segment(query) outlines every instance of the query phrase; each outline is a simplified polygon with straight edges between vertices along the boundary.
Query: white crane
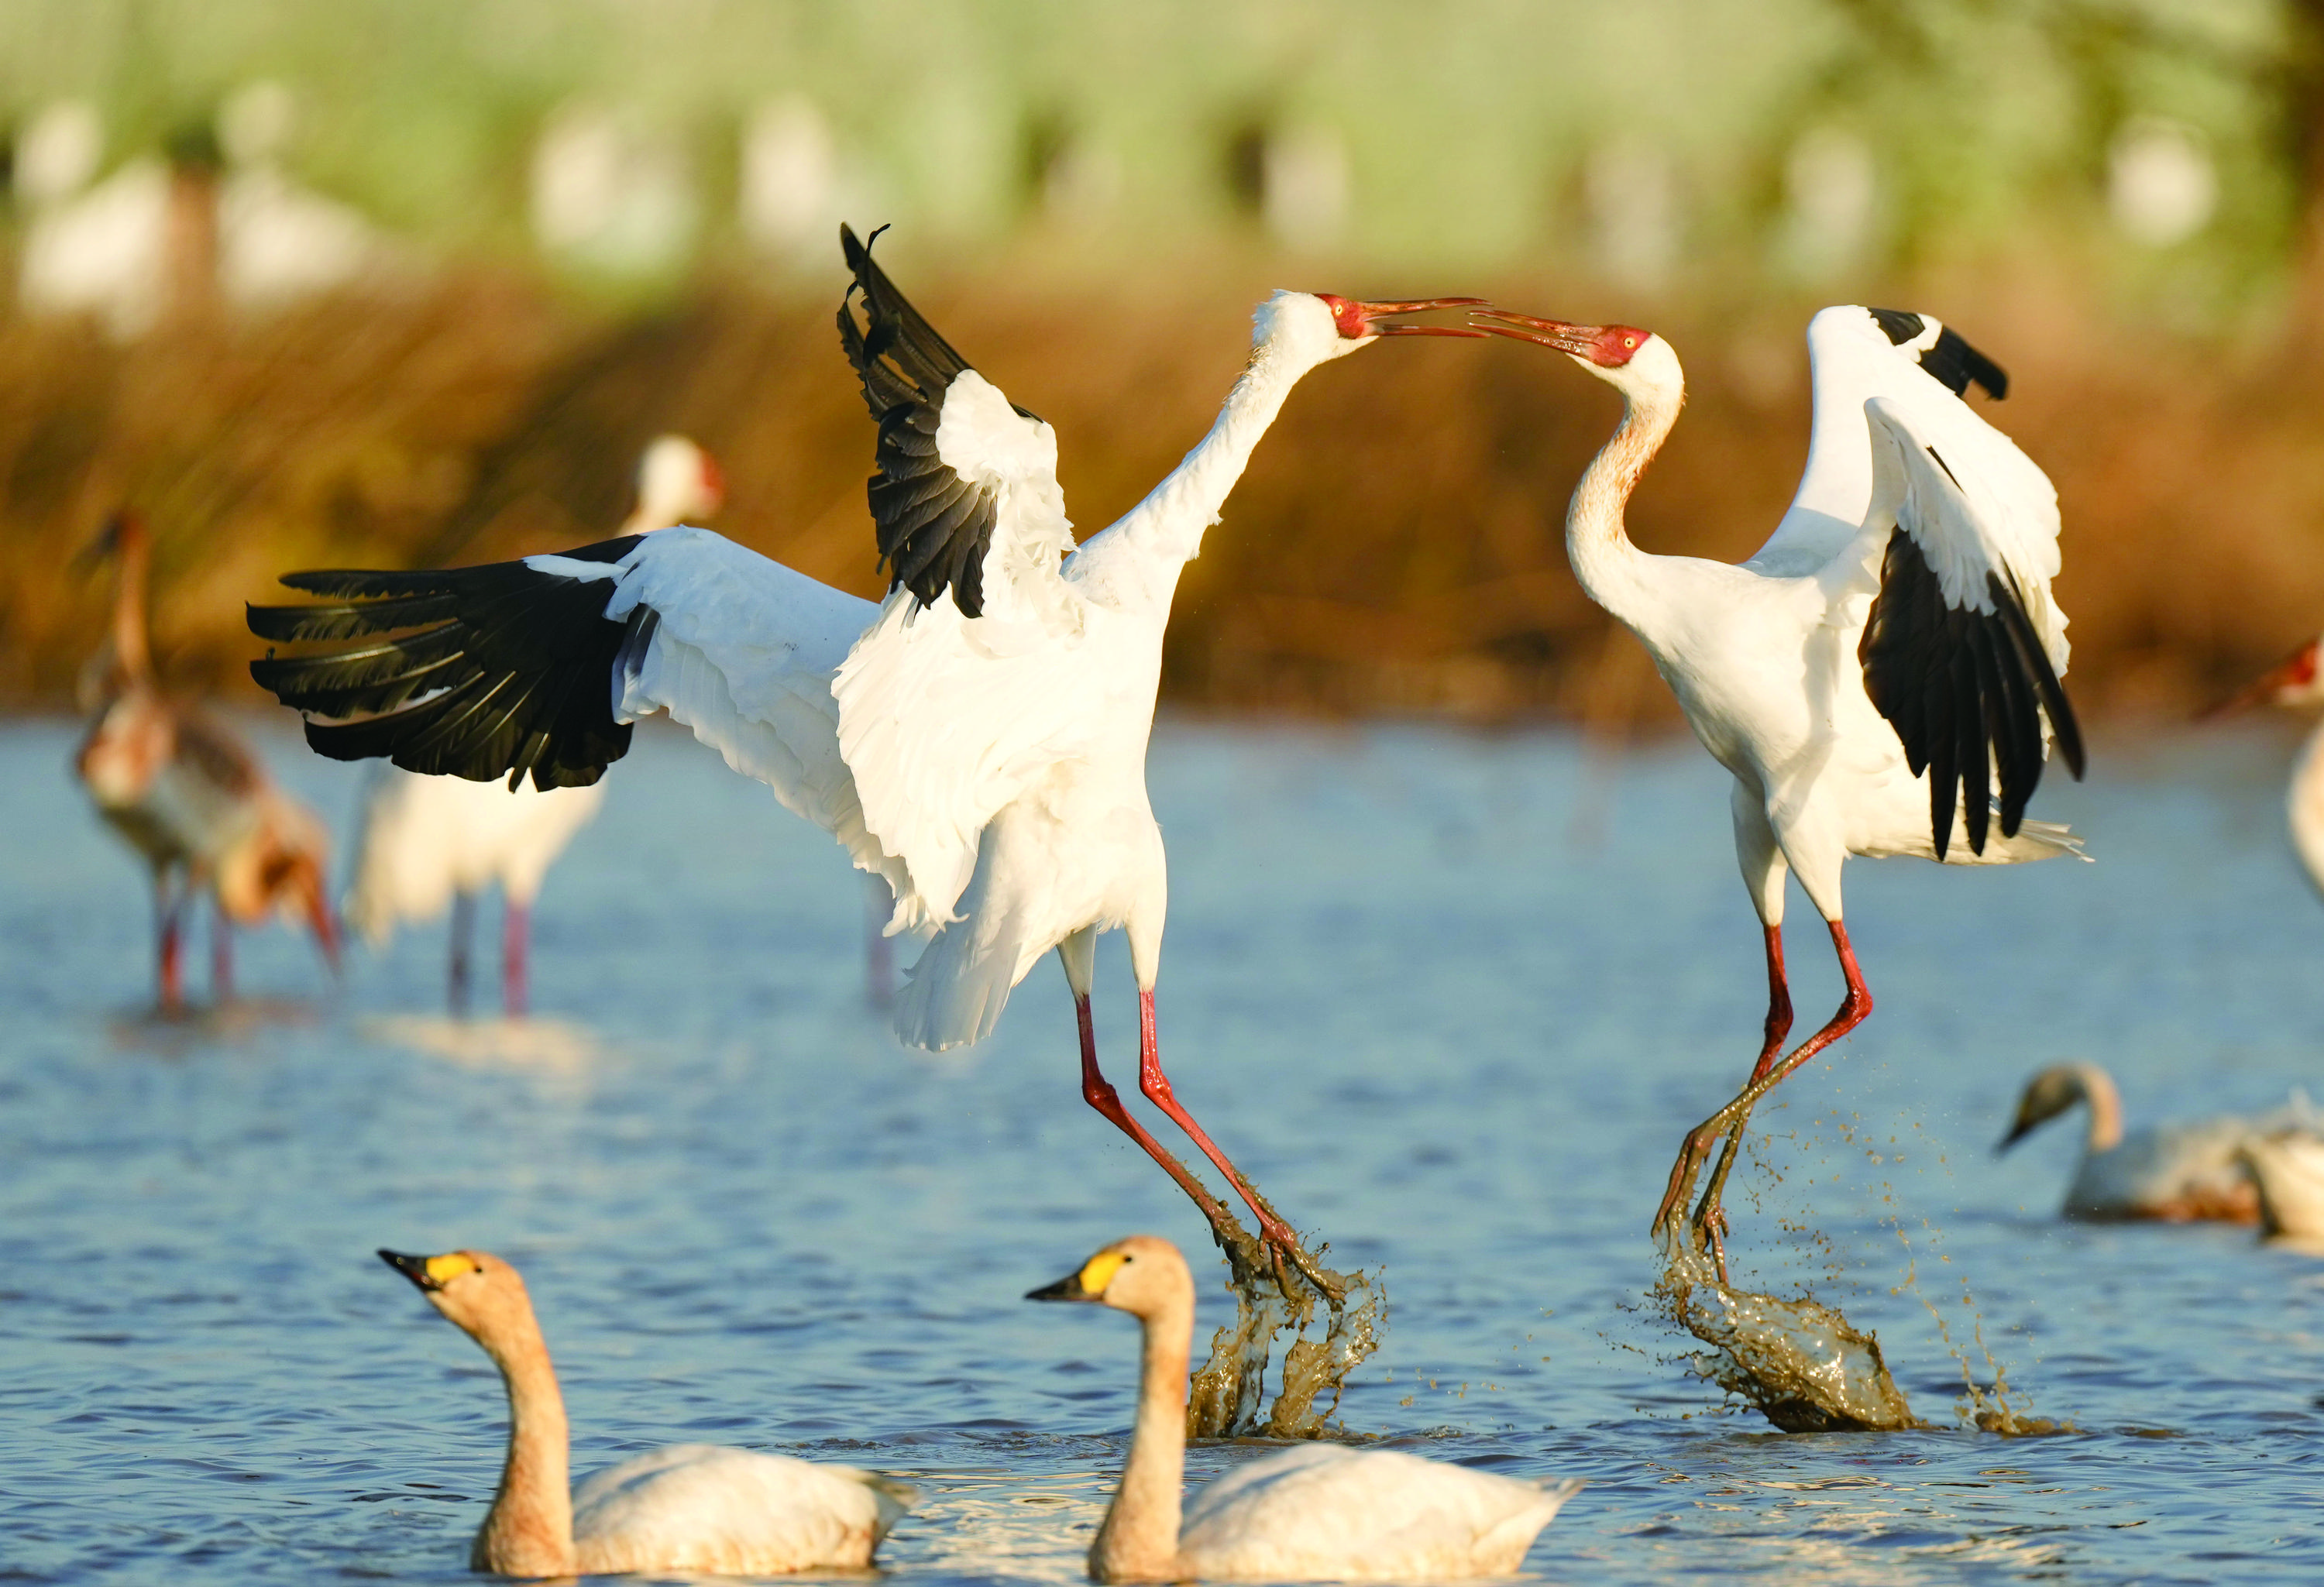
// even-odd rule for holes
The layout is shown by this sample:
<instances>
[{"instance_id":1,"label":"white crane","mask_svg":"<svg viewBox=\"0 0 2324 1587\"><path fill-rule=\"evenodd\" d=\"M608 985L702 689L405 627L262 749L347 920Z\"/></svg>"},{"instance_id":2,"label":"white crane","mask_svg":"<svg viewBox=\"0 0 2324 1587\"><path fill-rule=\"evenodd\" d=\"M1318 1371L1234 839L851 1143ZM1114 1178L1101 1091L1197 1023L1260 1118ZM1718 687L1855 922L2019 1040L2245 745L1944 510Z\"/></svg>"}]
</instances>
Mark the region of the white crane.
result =
<instances>
[{"instance_id":1,"label":"white crane","mask_svg":"<svg viewBox=\"0 0 2324 1587\"><path fill-rule=\"evenodd\" d=\"M2324 890L2324 725L2310 736L2296 762L2286 798L2289 828L2301 860L2319 890ZM2264 703L2303 708L2324 704L2324 669L2319 662L2324 652L2324 638L2309 640L2285 660L2218 709L2222 714Z\"/></svg>"},{"instance_id":2,"label":"white crane","mask_svg":"<svg viewBox=\"0 0 2324 1587\"><path fill-rule=\"evenodd\" d=\"M2007 387L2003 371L1935 318L1906 311L1834 306L1815 315L1807 331L1813 386L1810 458L1794 500L1766 545L1742 566L1641 552L1624 531L1626 500L1677 420L1685 392L1680 362L1665 340L1637 328L1582 326L1488 309L1476 318L1498 333L1558 349L1624 395L1623 420L1580 480L1566 518L1568 555L1582 588L1641 641L1704 747L1735 777L1730 805L1739 869L1763 925L1770 996L1762 1048L1745 1090L1686 1137L1655 1222L1657 1233L1674 1229L1711 1147L1725 1131L1728 1144L1693 1217L1694 1237L1724 1261L1721 1194L1751 1109L1766 1091L1861 1021L1873 1007L1842 922L1840 872L1849 855L1912 855L1955 864L2006 863L2080 852L2066 828L2023 819L2052 740L2076 778L2084 768L2080 733L2060 680L2068 660L2065 623L2048 586L2060 564L2056 494L2043 473L1965 402L1970 381L1998 399ZM1786 873L1794 874L1828 926L1848 987L1835 1017L1778 1062L1792 1020L1780 935Z\"/></svg>"},{"instance_id":3,"label":"white crane","mask_svg":"<svg viewBox=\"0 0 2324 1587\"><path fill-rule=\"evenodd\" d=\"M232 932L235 925L260 925L272 914L308 921L330 967L337 967L337 932L326 891L329 840L321 820L275 786L257 756L221 723L161 691L152 663L145 608L152 540L142 518L125 512L115 515L88 555L118 558L111 651L100 699L74 764L99 814L146 862L151 870L155 908L157 1002L163 1014L177 1015L182 1005L181 938L188 902L205 890L213 900L211 992L221 1004L232 995Z\"/></svg>"},{"instance_id":4,"label":"white crane","mask_svg":"<svg viewBox=\"0 0 2324 1587\"><path fill-rule=\"evenodd\" d=\"M387 756L410 770L586 785L625 751L634 719L662 709L833 836L893 891L890 931L933 932L893 1010L899 1038L931 1050L973 1042L991 1033L1012 989L1041 955L1056 949L1078 1007L1084 1097L1167 1170L1225 1236L1226 1211L1130 1113L1098 1067L1089 1001L1097 935L1125 928L1140 1001L1140 1086L1250 1202L1267 1241L1321 1285L1314 1259L1176 1099L1159 1063L1153 1001L1167 899L1164 852L1143 777L1167 622L1176 581L1293 386L1309 370L1391 335L1478 333L1388 322L1388 315L1479 302L1471 299L1382 303L1279 291L1256 310L1251 357L1206 438L1129 514L1076 548L1056 479L1056 434L976 373L906 301L849 230L842 230L853 284L838 313L841 337L879 427L869 501L891 589L878 605L849 595L704 531L680 528L514 562L439 573L298 573L283 582L344 604L251 610L253 631L272 641L364 641L340 653L254 662L257 681L309 715L309 743L335 759Z\"/></svg>"},{"instance_id":5,"label":"white crane","mask_svg":"<svg viewBox=\"0 0 2324 1587\"><path fill-rule=\"evenodd\" d=\"M366 799L354 885L344 905L348 920L374 946L383 943L400 923L433 919L451 909L448 999L456 1011L466 1006L475 898L496 882L503 897L502 999L505 1013L520 1017L527 1009L530 909L549 868L603 803L603 785L542 788L420 774L386 765ZM724 503L724 481L712 456L686 436L664 435L649 443L637 473L637 503L622 531L634 536L715 514Z\"/></svg>"}]
</instances>

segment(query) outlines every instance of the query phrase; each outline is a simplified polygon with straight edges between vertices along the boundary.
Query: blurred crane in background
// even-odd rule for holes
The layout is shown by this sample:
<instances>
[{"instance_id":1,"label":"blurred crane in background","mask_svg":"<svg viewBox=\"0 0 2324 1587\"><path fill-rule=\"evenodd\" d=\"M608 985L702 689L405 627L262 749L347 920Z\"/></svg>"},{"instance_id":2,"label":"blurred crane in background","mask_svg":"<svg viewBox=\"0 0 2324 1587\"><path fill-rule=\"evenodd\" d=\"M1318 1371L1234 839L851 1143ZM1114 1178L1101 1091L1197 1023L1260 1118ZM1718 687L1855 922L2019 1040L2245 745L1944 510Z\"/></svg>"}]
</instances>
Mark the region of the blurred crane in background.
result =
<instances>
[{"instance_id":1,"label":"blurred crane in background","mask_svg":"<svg viewBox=\"0 0 2324 1587\"><path fill-rule=\"evenodd\" d=\"M466 1007L476 895L496 882L503 896L502 987L503 1012L521 1017L529 1006L530 913L548 869L603 803L603 785L541 788L455 776L433 776L383 766L366 799L353 889L346 899L346 917L373 946L383 945L400 923L429 920L451 908L447 1001L456 1013ZM621 531L629 537L715 516L724 503L724 481L714 457L687 437L664 434L647 446L637 469L637 503Z\"/></svg>"},{"instance_id":2,"label":"blurred crane in background","mask_svg":"<svg viewBox=\"0 0 2324 1587\"><path fill-rule=\"evenodd\" d=\"M2288 823L2294 846L2311 881L2324 891L2324 725L2309 737L2296 762L2287 793ZM2310 639L2286 659L2212 714L2227 714L2264 704L2305 707L2324 705L2324 638Z\"/></svg>"},{"instance_id":3,"label":"blurred crane in background","mask_svg":"<svg viewBox=\"0 0 2324 1587\"><path fill-rule=\"evenodd\" d=\"M88 556L116 559L117 581L109 658L106 659L99 704L75 764L101 817L143 856L151 869L155 902L157 1001L163 1013L175 1014L182 1008L181 937L189 900L206 890L214 900L212 991L217 1003L232 997L232 927L262 923L270 914L307 920L334 972L338 963L337 931L326 891L330 843L320 819L275 787L255 753L217 721L161 694L152 669L145 609L151 555L150 533L136 514L115 514Z\"/></svg>"}]
</instances>

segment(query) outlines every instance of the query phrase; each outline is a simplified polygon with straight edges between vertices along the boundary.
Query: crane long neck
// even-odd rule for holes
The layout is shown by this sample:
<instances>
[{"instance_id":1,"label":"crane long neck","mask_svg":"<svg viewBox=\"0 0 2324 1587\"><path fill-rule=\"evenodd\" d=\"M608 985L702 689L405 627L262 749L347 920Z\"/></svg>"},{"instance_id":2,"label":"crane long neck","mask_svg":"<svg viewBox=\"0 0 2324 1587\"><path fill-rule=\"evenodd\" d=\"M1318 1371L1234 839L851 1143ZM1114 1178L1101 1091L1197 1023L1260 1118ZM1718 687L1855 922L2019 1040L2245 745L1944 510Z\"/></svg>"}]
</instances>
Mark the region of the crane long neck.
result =
<instances>
[{"instance_id":1,"label":"crane long neck","mask_svg":"<svg viewBox=\"0 0 2324 1587\"><path fill-rule=\"evenodd\" d=\"M1625 388L1625 410L1621 423L1582 475L1570 503L1566 521L1567 550L1577 579L1592 600L1636 631L1647 615L1646 575L1652 558L1637 549L1627 536L1625 508L1640 478L1674 427L1683 401L1683 391L1666 392L1652 388L1636 392Z\"/></svg>"},{"instance_id":2,"label":"crane long neck","mask_svg":"<svg viewBox=\"0 0 2324 1587\"><path fill-rule=\"evenodd\" d=\"M1259 345L1207 434L1139 504L1082 549L1094 569L1101 566L1120 597L1139 595L1167 609L1184 564L1198 556L1205 531L1218 521L1223 503L1240 477L1256 446L1276 419L1291 390L1317 360L1288 351L1277 337ZM1124 563L1136 569L1130 587L1120 587Z\"/></svg>"},{"instance_id":3,"label":"crane long neck","mask_svg":"<svg viewBox=\"0 0 2324 1587\"><path fill-rule=\"evenodd\" d=\"M499 1489L472 1550L472 1569L508 1575L543 1576L572 1574L576 1569L569 1481L569 1432L565 1407L545 1342L529 1308L494 1338L478 1338L503 1373L512 1415L507 1454Z\"/></svg>"},{"instance_id":4,"label":"crane long neck","mask_svg":"<svg viewBox=\"0 0 2324 1587\"><path fill-rule=\"evenodd\" d=\"M152 669L147 613L150 558L150 542L142 530L124 533L119 546L113 629L115 666L127 682L137 686L152 682Z\"/></svg>"},{"instance_id":5,"label":"crane long neck","mask_svg":"<svg viewBox=\"0 0 2324 1587\"><path fill-rule=\"evenodd\" d=\"M1191 1281L1184 1291L1142 1320L1142 1355L1139 1393L1130 1447L1117 1492L1092 1548L1089 1564L1092 1578L1102 1582L1170 1580L1176 1576L1182 1510L1186 1396L1194 1317Z\"/></svg>"}]
</instances>

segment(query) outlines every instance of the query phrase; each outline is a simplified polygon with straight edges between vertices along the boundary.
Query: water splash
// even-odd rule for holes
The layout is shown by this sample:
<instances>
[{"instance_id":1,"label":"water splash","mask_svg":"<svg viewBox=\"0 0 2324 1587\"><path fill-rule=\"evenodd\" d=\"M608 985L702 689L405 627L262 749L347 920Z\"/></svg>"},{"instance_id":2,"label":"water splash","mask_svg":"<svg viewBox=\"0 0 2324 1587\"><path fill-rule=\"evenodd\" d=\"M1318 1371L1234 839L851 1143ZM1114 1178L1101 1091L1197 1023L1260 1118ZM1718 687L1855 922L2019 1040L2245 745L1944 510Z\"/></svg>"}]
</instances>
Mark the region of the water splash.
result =
<instances>
[{"instance_id":1,"label":"water splash","mask_svg":"<svg viewBox=\"0 0 2324 1587\"><path fill-rule=\"evenodd\" d=\"M1229 1270L1227 1287L1236 1299L1237 1319L1215 1331L1209 1357L1192 1377L1187 1414L1187 1435L1197 1439L1244 1436L1308 1439L1325 1435L1349 1374L1377 1350L1385 1323L1386 1296L1376 1274L1317 1269L1324 1287L1282 1261L1230 1218L1228 1228L1215 1232ZM1291 1334L1274 1404L1261 1414L1273 1342L1288 1327ZM1319 1338L1306 1337L1320 1302L1327 1317Z\"/></svg>"},{"instance_id":2,"label":"water splash","mask_svg":"<svg viewBox=\"0 0 2324 1587\"><path fill-rule=\"evenodd\" d=\"M1804 1296L1790 1300L1738 1289L1721 1282L1711 1259L1679 1234L1665 1242L1665 1266L1653 1294L1673 1321L1711 1349L1696 1360L1696 1371L1761 1411L1776 1427L1788 1432L1898 1430L1927 1426L1914 1415L1886 1366L1876 1334L1857 1330L1840 1311Z\"/></svg>"}]
</instances>

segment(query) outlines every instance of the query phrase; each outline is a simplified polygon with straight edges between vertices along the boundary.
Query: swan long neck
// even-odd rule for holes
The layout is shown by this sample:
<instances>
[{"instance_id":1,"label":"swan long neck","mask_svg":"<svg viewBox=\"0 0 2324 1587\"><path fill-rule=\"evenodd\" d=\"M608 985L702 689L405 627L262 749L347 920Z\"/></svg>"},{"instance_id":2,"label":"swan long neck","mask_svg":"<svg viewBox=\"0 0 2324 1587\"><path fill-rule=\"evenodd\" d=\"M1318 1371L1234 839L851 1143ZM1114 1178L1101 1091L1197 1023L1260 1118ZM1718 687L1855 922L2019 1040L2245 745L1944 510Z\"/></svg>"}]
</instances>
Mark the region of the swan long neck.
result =
<instances>
[{"instance_id":1,"label":"swan long neck","mask_svg":"<svg viewBox=\"0 0 2324 1587\"><path fill-rule=\"evenodd\" d=\"M1092 1577L1102 1582L1170 1580L1176 1577L1185 1433L1185 1409L1194 1317L1192 1283L1144 1319L1139 1395L1130 1447L1117 1492L1091 1550L1089 1564Z\"/></svg>"},{"instance_id":2,"label":"swan long neck","mask_svg":"<svg viewBox=\"0 0 2324 1587\"><path fill-rule=\"evenodd\" d=\"M1625 388L1625 413L1615 432L1584 471L1569 505L1566 524L1567 550L1579 584L1594 602L1636 631L1646 614L1645 573L1649 558L1628 539L1625 507L1644 472L1667 438L1683 407L1683 389Z\"/></svg>"},{"instance_id":3,"label":"swan long neck","mask_svg":"<svg viewBox=\"0 0 2324 1587\"><path fill-rule=\"evenodd\" d=\"M2085 1152L2094 1155L2111 1150L2120 1144L2124 1134L2121 1101L2116 1086L2104 1069L2087 1064L2075 1066L2089 1109Z\"/></svg>"},{"instance_id":4,"label":"swan long neck","mask_svg":"<svg viewBox=\"0 0 2324 1587\"><path fill-rule=\"evenodd\" d=\"M132 685L148 684L152 679L147 613L150 559L150 543L143 530L124 532L119 547L113 625L115 664L120 675Z\"/></svg>"},{"instance_id":5,"label":"swan long neck","mask_svg":"<svg viewBox=\"0 0 2324 1587\"><path fill-rule=\"evenodd\" d=\"M1117 557L1135 565L1139 587L1120 594L1137 594L1167 609L1185 564L1198 555L1206 529L1217 522L1224 502L1242 475L1256 447L1277 416L1292 388L1319 360L1286 348L1278 337L1259 343L1207 434L1142 501L1083 550L1095 549L1099 540L1113 541L1113 550L1103 558L1111 571Z\"/></svg>"},{"instance_id":6,"label":"swan long neck","mask_svg":"<svg viewBox=\"0 0 2324 1587\"><path fill-rule=\"evenodd\" d=\"M569 1433L566 1411L549 1353L529 1306L499 1337L479 1340L503 1373L512 1415L508 1449L499 1489L472 1550L471 1569L514 1576L570 1575L576 1570L569 1481Z\"/></svg>"}]
</instances>

